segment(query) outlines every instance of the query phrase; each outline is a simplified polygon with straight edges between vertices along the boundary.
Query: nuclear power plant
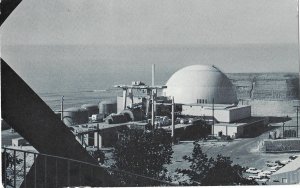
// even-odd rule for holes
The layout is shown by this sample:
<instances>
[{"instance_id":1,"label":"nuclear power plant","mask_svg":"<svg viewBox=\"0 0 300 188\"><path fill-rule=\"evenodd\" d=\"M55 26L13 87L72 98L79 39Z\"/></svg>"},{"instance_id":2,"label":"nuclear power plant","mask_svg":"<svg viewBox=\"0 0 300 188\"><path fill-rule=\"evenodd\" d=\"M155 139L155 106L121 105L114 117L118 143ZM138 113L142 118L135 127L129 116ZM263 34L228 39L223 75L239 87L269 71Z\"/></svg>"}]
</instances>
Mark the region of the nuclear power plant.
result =
<instances>
[{"instance_id":1,"label":"nuclear power plant","mask_svg":"<svg viewBox=\"0 0 300 188\"><path fill-rule=\"evenodd\" d=\"M117 135L116 128L133 127L138 127L144 129L149 129L162 128L167 130L171 133L173 137L179 140L183 138L188 139L183 133L187 126L191 131L200 123L205 123L209 131L206 135L211 135L219 137L225 136L232 139L246 137L257 134L265 129L268 123L268 119L263 117L251 117L251 105L239 104L235 87L227 76L215 66L203 65L191 65L183 68L175 72L168 80L165 85L147 85L141 81L133 81L131 85L116 85L113 87L122 89L123 96L119 96L114 100L106 100L102 101L98 104L85 104L78 108L61 109L60 116L62 113L63 121L78 137L82 144L87 146L91 145L99 148L111 145L116 141ZM154 83L155 70L153 66L152 74ZM116 135L110 137L109 141L104 139L111 135ZM99 129L106 130L100 133Z\"/></svg>"}]
</instances>

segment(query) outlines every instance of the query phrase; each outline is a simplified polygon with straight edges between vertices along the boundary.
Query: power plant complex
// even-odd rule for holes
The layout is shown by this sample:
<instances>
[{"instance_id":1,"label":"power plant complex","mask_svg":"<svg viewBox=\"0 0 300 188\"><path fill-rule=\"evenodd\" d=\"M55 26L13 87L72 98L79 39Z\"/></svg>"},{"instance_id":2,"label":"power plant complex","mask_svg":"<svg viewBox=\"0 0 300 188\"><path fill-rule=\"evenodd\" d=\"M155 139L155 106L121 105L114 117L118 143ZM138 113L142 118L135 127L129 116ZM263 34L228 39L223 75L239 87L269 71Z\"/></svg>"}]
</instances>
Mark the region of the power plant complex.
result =
<instances>
[{"instance_id":1,"label":"power plant complex","mask_svg":"<svg viewBox=\"0 0 300 188\"><path fill-rule=\"evenodd\" d=\"M93 145L97 147L103 147L112 145L115 139L105 140L104 138L118 138L116 128L122 129L122 127L131 126L137 127L145 129L163 128L169 131L175 139L180 140L182 135L186 127L192 128L200 124L207 124L209 131L209 135L220 137L225 136L228 138L237 138L250 136L253 131L258 131L264 129L268 122L266 118L251 117L251 105L240 105L237 96L235 88L227 76L215 66L201 65L192 65L181 69L174 73L163 86L154 85L154 65L153 68L153 82L151 87L140 81L135 81L130 85L115 85L116 88L122 89L123 95L114 100L106 100L102 101L98 104L87 104L83 105L79 108L74 108L62 109L58 115L62 117L63 122L73 130L83 145ZM99 131L98 129L105 130L107 131Z\"/></svg>"}]
</instances>

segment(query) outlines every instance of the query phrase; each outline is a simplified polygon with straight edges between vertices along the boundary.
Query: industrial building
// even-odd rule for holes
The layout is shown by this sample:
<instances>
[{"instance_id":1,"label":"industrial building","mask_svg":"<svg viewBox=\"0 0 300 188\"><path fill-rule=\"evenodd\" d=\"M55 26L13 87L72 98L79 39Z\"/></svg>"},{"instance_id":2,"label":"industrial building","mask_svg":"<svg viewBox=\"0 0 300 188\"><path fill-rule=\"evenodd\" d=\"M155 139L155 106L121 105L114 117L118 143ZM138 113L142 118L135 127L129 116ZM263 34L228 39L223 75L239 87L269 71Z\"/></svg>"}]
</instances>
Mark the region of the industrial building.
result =
<instances>
[{"instance_id":1,"label":"industrial building","mask_svg":"<svg viewBox=\"0 0 300 188\"><path fill-rule=\"evenodd\" d=\"M230 136L234 138L242 137L248 134L247 132L256 127L266 125L265 120L251 119L251 105L238 105L238 101L236 91L233 85L226 75L214 66L202 65L193 65L181 69L174 73L166 83L167 88L163 89L163 96L170 96L174 97L175 103L181 105L181 115L186 116L194 116L206 118L210 118L213 121L212 134L217 135L221 133L224 135ZM248 121L242 122L240 120L247 120Z\"/></svg>"},{"instance_id":2,"label":"industrial building","mask_svg":"<svg viewBox=\"0 0 300 188\"><path fill-rule=\"evenodd\" d=\"M200 116L205 116L207 117L212 116L212 112L214 109L214 117L216 121L221 122L225 122L229 123L233 122L250 117L251 115L251 106L247 105L239 106L235 105L217 104L216 103L213 107L211 104L186 104L182 105L182 110L181 114L183 115Z\"/></svg>"},{"instance_id":3,"label":"industrial building","mask_svg":"<svg viewBox=\"0 0 300 188\"><path fill-rule=\"evenodd\" d=\"M270 181L271 182L277 182L283 184L299 184L300 182L300 157L297 158L286 165L273 174L272 175Z\"/></svg>"},{"instance_id":4,"label":"industrial building","mask_svg":"<svg viewBox=\"0 0 300 188\"><path fill-rule=\"evenodd\" d=\"M182 104L182 115L201 116L214 116L215 120L221 122L233 122L242 119L247 118L251 116L251 106L243 106L237 105L238 101L235 89L231 82L224 73L214 66L200 65L193 65L181 69L174 73L166 83L167 88L163 89L163 96L173 96L176 104Z\"/></svg>"},{"instance_id":5,"label":"industrial building","mask_svg":"<svg viewBox=\"0 0 300 188\"><path fill-rule=\"evenodd\" d=\"M219 136L224 135L229 136L232 138L250 137L257 136L256 134L258 134L264 130L268 124L268 119L266 118L257 118L251 117L253 118L249 118L234 122L235 123L217 123L213 125L213 129L212 130L214 135L218 135Z\"/></svg>"}]
</instances>

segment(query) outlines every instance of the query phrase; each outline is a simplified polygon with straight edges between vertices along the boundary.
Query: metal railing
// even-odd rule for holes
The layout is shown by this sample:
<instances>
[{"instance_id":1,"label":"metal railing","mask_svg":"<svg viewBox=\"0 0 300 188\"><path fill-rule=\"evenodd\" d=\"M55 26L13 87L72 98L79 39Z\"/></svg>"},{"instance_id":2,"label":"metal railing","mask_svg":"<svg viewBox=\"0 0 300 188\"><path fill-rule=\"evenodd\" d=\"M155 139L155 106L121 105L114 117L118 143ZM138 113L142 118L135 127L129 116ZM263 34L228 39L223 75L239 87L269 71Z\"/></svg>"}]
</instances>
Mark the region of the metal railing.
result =
<instances>
[{"instance_id":1,"label":"metal railing","mask_svg":"<svg viewBox=\"0 0 300 188\"><path fill-rule=\"evenodd\" d=\"M110 175L115 182L119 182L115 185L110 186L177 186L179 185L168 182L145 176L117 169L110 168L73 159L57 156L40 153L12 148L2 147L2 182L4 187L20 187L21 185L24 187L61 187L61 178L58 177L59 172L58 171L62 164L66 166L67 170L67 176L65 182L62 186L74 186L74 183L71 183L71 177L76 176L77 181L76 186L86 186L86 183L84 183L82 173L82 169L85 167L90 170L91 177L96 177L96 172L95 168L107 170L105 171ZM43 158L42 170L35 165L38 157ZM30 170L33 175L33 180L28 184L27 175ZM48 160L54 161L54 167L49 165L47 162ZM75 165L79 166L76 171L70 169ZM52 168L51 174L46 174L49 173L46 168ZM42 177L42 180L38 180L37 176ZM47 182L50 178L51 182ZM43 182L42 185L39 183Z\"/></svg>"}]
</instances>

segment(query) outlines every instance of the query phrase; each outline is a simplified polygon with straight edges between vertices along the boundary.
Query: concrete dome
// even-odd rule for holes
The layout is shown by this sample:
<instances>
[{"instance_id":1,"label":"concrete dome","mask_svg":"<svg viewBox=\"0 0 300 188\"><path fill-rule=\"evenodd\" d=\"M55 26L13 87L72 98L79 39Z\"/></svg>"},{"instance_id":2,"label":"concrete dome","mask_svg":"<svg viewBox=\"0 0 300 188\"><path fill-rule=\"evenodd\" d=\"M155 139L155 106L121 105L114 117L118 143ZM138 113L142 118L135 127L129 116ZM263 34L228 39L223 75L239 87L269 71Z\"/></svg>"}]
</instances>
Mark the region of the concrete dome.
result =
<instances>
[{"instance_id":1,"label":"concrete dome","mask_svg":"<svg viewBox=\"0 0 300 188\"><path fill-rule=\"evenodd\" d=\"M163 90L163 96L174 96L175 103L190 104L196 103L207 104L205 103L211 104L213 99L215 104L232 104L238 102L236 92L231 82L226 75L214 66L200 65L193 65L181 69L174 73L166 83L167 88Z\"/></svg>"}]
</instances>

